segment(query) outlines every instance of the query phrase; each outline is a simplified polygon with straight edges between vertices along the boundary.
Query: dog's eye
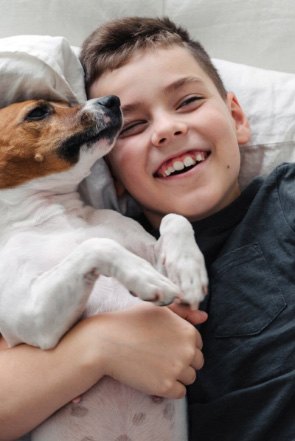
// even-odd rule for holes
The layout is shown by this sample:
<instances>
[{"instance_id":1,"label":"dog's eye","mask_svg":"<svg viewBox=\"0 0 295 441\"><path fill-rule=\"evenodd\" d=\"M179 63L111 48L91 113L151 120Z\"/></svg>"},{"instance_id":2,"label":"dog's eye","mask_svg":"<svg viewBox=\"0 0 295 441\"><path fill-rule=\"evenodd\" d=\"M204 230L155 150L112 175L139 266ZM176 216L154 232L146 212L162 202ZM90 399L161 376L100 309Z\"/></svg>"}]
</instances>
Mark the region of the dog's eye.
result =
<instances>
[{"instance_id":1,"label":"dog's eye","mask_svg":"<svg viewBox=\"0 0 295 441\"><path fill-rule=\"evenodd\" d=\"M38 106L32 110L26 115L25 120L30 121L34 121L41 120L49 116L52 112L50 107L46 106Z\"/></svg>"}]
</instances>

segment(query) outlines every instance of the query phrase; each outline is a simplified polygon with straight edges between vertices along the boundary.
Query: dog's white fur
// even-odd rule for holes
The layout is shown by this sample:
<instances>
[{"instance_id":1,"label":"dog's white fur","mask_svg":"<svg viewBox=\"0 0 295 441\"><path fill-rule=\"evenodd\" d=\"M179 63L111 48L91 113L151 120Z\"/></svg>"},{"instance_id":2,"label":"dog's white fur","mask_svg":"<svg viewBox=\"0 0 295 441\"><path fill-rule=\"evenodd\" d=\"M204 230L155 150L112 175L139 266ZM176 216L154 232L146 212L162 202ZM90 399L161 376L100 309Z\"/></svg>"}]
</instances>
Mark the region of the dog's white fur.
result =
<instances>
[{"instance_id":1,"label":"dog's white fur","mask_svg":"<svg viewBox=\"0 0 295 441\"><path fill-rule=\"evenodd\" d=\"M91 100L82 108L78 106L73 117L73 131L87 130L78 124L85 119L98 131L111 128L116 123L112 136L105 136L93 145L79 148L79 160L62 170L27 179L18 185L5 187L5 168L0 169L2 186L0 193L0 267L1 280L0 301L0 330L10 346L24 342L46 349L55 346L61 337L83 314L88 315L104 310L125 308L139 300L129 294L129 290L144 300L154 301L159 304L170 303L176 296L195 306L202 299L203 288L207 281L203 258L195 243L192 227L183 217L172 214L164 217L160 229L161 236L158 241L144 231L138 223L111 210L96 210L84 204L77 193L78 184L88 175L94 162L109 151L120 128L118 108L114 114L97 100ZM33 441L92 440L125 440L158 441L186 440L186 434L183 401L153 400L110 379L105 379L85 394L80 403L71 403L56 414L33 433ZM41 146L34 153L32 161L45 161L47 153ZM3 145L0 149L0 162L3 155ZM176 405L181 408L175 413ZM54 122L54 114L50 116Z\"/></svg>"}]
</instances>

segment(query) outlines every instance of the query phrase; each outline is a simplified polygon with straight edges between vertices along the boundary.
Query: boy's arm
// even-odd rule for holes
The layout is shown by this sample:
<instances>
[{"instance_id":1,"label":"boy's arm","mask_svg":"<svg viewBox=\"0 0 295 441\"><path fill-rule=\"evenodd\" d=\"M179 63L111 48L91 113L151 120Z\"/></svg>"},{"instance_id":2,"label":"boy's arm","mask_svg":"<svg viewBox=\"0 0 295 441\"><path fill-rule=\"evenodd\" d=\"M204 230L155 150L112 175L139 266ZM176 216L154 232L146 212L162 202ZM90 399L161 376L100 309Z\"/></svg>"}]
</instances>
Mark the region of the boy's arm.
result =
<instances>
[{"instance_id":1,"label":"boy's arm","mask_svg":"<svg viewBox=\"0 0 295 441\"><path fill-rule=\"evenodd\" d=\"M87 365L87 345L83 328L87 329L88 324L86 322L72 329L53 350L46 351L26 345L21 345L11 348L5 348L5 343L2 338L0 356L0 441L6 441L13 440L31 430L48 417L59 408L78 395L84 392L95 383L95 379L101 378L100 366L92 367ZM81 346L85 343L85 348Z\"/></svg>"},{"instance_id":2,"label":"boy's arm","mask_svg":"<svg viewBox=\"0 0 295 441\"><path fill-rule=\"evenodd\" d=\"M188 320L184 320L166 308L160 308L144 303L125 311L102 314L81 321L67 333L55 348L47 351L25 345L7 349L3 340L0 344L0 416L0 441L12 440L31 430L62 406L87 390L103 376L108 375L147 394L176 398L185 395L185 385L192 383L195 377L195 369L202 368L201 338L195 329L187 321L204 321L204 317L190 316L180 306L178 313Z\"/></svg>"}]
</instances>

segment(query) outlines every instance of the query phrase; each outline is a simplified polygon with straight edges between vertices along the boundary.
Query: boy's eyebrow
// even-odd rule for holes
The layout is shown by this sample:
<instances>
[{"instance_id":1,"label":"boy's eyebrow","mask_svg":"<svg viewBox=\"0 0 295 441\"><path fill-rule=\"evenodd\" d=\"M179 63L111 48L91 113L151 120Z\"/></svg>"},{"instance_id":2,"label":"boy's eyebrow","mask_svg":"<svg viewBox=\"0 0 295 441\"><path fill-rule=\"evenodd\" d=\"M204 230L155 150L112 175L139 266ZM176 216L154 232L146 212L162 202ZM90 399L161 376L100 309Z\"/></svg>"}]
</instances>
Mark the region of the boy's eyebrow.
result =
<instances>
[{"instance_id":1,"label":"boy's eyebrow","mask_svg":"<svg viewBox=\"0 0 295 441\"><path fill-rule=\"evenodd\" d=\"M187 76L189 77L184 77L177 80L167 85L164 89L164 93L167 93L172 92L176 90L186 84L190 84L194 83L202 85L204 84L202 80L200 78L193 76ZM135 103L128 104L124 106L122 106L122 111L125 117L128 113L130 113L135 112L138 108L140 106L140 102L133 102Z\"/></svg>"},{"instance_id":2,"label":"boy's eyebrow","mask_svg":"<svg viewBox=\"0 0 295 441\"><path fill-rule=\"evenodd\" d=\"M200 78L193 76L187 76L189 77L184 77L177 80L166 86L164 90L167 92L170 92L175 90L181 87L186 84L196 83L197 84L203 84L203 82Z\"/></svg>"},{"instance_id":3,"label":"boy's eyebrow","mask_svg":"<svg viewBox=\"0 0 295 441\"><path fill-rule=\"evenodd\" d=\"M128 113L132 113L136 111L140 105L140 103L134 102L136 103L128 104L126 105L121 107L121 110L125 118Z\"/></svg>"}]
</instances>

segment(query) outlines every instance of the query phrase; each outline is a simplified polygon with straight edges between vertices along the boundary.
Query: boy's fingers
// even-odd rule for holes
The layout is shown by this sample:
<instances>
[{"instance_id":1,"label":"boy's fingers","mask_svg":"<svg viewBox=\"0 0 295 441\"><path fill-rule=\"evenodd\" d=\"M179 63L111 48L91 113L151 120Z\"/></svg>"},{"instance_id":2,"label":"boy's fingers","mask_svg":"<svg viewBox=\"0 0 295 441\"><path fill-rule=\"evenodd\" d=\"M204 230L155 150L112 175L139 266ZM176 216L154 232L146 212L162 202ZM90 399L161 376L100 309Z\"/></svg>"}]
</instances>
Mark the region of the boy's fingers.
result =
<instances>
[{"instance_id":1,"label":"boy's fingers","mask_svg":"<svg viewBox=\"0 0 295 441\"><path fill-rule=\"evenodd\" d=\"M173 389L172 393L170 394L168 398L172 398L177 399L185 397L186 393L186 388L181 382L177 382Z\"/></svg>"},{"instance_id":2,"label":"boy's fingers","mask_svg":"<svg viewBox=\"0 0 295 441\"><path fill-rule=\"evenodd\" d=\"M182 374L180 378L179 379L183 385L190 385L194 383L196 379L197 373L196 375L196 370L192 367L188 367Z\"/></svg>"},{"instance_id":3,"label":"boy's fingers","mask_svg":"<svg viewBox=\"0 0 295 441\"><path fill-rule=\"evenodd\" d=\"M203 368L204 364L204 357L201 351L198 351L195 356L191 364L191 365L195 370L199 370Z\"/></svg>"},{"instance_id":4,"label":"boy's fingers","mask_svg":"<svg viewBox=\"0 0 295 441\"><path fill-rule=\"evenodd\" d=\"M187 305L185 305L177 303L172 303L174 304L169 305L169 309L184 319L195 325L204 323L207 319L208 317L207 313L205 311L197 310L193 310Z\"/></svg>"}]
</instances>

